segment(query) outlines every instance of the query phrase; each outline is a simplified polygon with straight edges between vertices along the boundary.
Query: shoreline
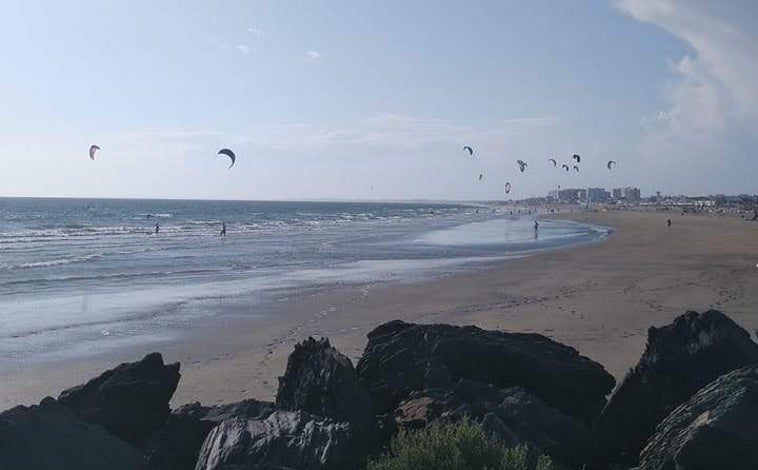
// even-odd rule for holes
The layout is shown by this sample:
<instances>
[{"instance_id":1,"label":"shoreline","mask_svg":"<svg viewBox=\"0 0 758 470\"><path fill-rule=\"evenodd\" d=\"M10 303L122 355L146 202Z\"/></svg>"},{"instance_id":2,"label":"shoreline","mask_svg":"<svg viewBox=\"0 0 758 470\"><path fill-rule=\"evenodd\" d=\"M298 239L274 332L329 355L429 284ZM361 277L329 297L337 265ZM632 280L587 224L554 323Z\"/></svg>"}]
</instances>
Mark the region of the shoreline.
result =
<instances>
[{"instance_id":1,"label":"shoreline","mask_svg":"<svg viewBox=\"0 0 758 470\"><path fill-rule=\"evenodd\" d=\"M732 219L637 212L555 214L562 218L611 227L615 231L601 243L574 246L503 261L483 269L412 284L366 286L345 286L311 293L305 297L272 303L265 318L247 318L237 315L216 319L217 327L192 332L180 340L86 358L40 364L22 364L15 370L3 367L0 409L38 402L42 397L86 381L95 371L106 369L120 362L135 360L153 350L160 350L169 362L181 361L183 377L172 404L177 405L199 400L206 404L231 402L246 398L271 399L294 344L310 336L328 336L333 345L353 360L361 354L366 341L365 334L381 323L395 319L424 323L472 324L488 329L541 333L570 346L601 364L618 379L635 364L643 349L648 326L665 324L686 310L704 310L710 307L722 308L751 332L758 326L758 227ZM670 230L664 224L668 217L675 222Z\"/></svg>"}]
</instances>

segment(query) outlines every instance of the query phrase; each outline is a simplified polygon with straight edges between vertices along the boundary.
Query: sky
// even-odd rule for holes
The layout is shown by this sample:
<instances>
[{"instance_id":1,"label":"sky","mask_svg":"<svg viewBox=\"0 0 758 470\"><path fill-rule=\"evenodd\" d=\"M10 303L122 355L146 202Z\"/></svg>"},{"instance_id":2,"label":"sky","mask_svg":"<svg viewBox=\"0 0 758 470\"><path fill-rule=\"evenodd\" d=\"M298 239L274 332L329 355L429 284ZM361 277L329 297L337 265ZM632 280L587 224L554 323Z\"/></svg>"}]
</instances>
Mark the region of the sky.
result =
<instances>
[{"instance_id":1,"label":"sky","mask_svg":"<svg viewBox=\"0 0 758 470\"><path fill-rule=\"evenodd\" d=\"M756 193L758 123L758 2L751 0L544 0L536 2L491 0L471 2L447 0L222 0L71 0L65 1L3 0L0 11L0 196L120 197L222 199L502 199L544 195L553 188L639 186L644 194ZM547 163L550 157L565 163L574 153L582 155L581 172L567 174ZM237 152L234 168L216 152L225 146ZM94 162L86 154L91 143L102 147ZM517 159L529 163L525 173L518 172ZM605 167L611 158L619 163L612 172ZM473 158L462 151L465 144L475 149ZM504 194L505 181L513 184L511 194Z\"/></svg>"}]
</instances>

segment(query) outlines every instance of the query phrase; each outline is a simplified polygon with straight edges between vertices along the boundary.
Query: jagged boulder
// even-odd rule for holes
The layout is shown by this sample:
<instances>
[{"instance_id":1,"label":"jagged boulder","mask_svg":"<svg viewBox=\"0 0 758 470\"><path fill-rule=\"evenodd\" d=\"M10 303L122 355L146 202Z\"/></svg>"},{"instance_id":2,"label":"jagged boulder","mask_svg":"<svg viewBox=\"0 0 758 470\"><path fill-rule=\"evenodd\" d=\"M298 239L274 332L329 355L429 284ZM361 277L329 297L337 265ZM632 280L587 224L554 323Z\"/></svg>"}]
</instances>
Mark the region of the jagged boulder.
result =
<instances>
[{"instance_id":1,"label":"jagged boulder","mask_svg":"<svg viewBox=\"0 0 758 470\"><path fill-rule=\"evenodd\" d=\"M0 413L0 469L10 469L60 470L65 469L92 470L110 469L117 470L136 470L142 468L142 458L137 449L106 432L101 427L83 422L70 410L48 396L37 406L26 407L20 406Z\"/></svg>"},{"instance_id":2,"label":"jagged boulder","mask_svg":"<svg viewBox=\"0 0 758 470\"><path fill-rule=\"evenodd\" d=\"M658 423L675 408L686 401L698 390L724 373L758 362L758 346L750 338L749 333L719 311L712 310L701 313L690 311L675 319L672 324L659 328L649 328L646 349L638 364L628 373L619 387L614 393L597 423L596 430L603 454L602 460L630 464L635 464L640 451Z\"/></svg>"},{"instance_id":3,"label":"jagged boulder","mask_svg":"<svg viewBox=\"0 0 758 470\"><path fill-rule=\"evenodd\" d=\"M751 366L723 375L699 391L685 403L677 408L659 424L640 456L640 470L710 470L714 469L751 470L758 468L758 366Z\"/></svg>"},{"instance_id":4,"label":"jagged boulder","mask_svg":"<svg viewBox=\"0 0 758 470\"><path fill-rule=\"evenodd\" d=\"M284 410L300 411L341 421L349 422L355 432L370 433L373 426L368 391L359 384L357 375L350 359L331 346L327 338L319 339L309 338L295 346L293 353L289 356L285 374L279 378L279 385L276 401L277 408Z\"/></svg>"},{"instance_id":5,"label":"jagged boulder","mask_svg":"<svg viewBox=\"0 0 758 470\"><path fill-rule=\"evenodd\" d=\"M599 364L581 355L574 349L537 334L511 333L483 330L473 326L463 327L444 325L420 325L394 321L381 325L369 334L367 347L357 367L360 380L369 389L375 414L391 413L411 392L431 388L448 388L462 378L503 388L519 386L535 394L551 406L588 423L595 419L605 403L605 397L613 388L615 381Z\"/></svg>"},{"instance_id":6,"label":"jagged boulder","mask_svg":"<svg viewBox=\"0 0 758 470\"><path fill-rule=\"evenodd\" d=\"M266 418L276 410L273 403L250 399L231 404L211 406L203 406L199 403L184 405L173 412L164 425L153 434L143 449L147 470L190 470L194 469L203 443L210 431L224 420L236 417L249 418Z\"/></svg>"},{"instance_id":7,"label":"jagged boulder","mask_svg":"<svg viewBox=\"0 0 758 470\"><path fill-rule=\"evenodd\" d=\"M588 462L594 449L593 437L589 429L580 421L548 405L538 397L520 387L500 389L487 385L463 380L449 390L431 389L413 393L400 404L394 413L399 429L414 429L424 427L438 420L455 421L465 417L482 423L485 430L509 446L525 444L538 452L549 455L557 462L569 468L578 468Z\"/></svg>"},{"instance_id":8,"label":"jagged boulder","mask_svg":"<svg viewBox=\"0 0 758 470\"><path fill-rule=\"evenodd\" d=\"M81 419L87 422L100 425L114 435L132 444L140 445L168 419L170 413L169 402L177 386L180 377L178 364L164 365L162 357L159 353L153 353L146 356L139 362L122 364L81 385L63 391L58 398L59 402L73 411Z\"/></svg>"},{"instance_id":9,"label":"jagged boulder","mask_svg":"<svg viewBox=\"0 0 758 470\"><path fill-rule=\"evenodd\" d=\"M362 456L356 455L351 446L352 440L350 425L296 411L277 411L262 419L232 418L224 421L210 432L203 445L196 466L196 470L248 469L353 470L360 467Z\"/></svg>"}]
</instances>

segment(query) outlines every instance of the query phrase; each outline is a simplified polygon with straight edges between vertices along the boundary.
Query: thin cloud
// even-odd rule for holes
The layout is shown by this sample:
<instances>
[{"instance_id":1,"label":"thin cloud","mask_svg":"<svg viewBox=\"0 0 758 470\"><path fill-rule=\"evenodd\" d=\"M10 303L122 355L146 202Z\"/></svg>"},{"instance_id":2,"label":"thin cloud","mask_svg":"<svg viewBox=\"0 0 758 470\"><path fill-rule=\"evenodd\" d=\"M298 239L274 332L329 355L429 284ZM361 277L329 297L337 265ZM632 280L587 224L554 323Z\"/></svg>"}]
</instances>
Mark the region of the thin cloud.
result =
<instances>
[{"instance_id":1,"label":"thin cloud","mask_svg":"<svg viewBox=\"0 0 758 470\"><path fill-rule=\"evenodd\" d=\"M306 54L307 58L312 61L318 60L321 56L320 52L312 50L310 50L306 52Z\"/></svg>"},{"instance_id":2,"label":"thin cloud","mask_svg":"<svg viewBox=\"0 0 758 470\"><path fill-rule=\"evenodd\" d=\"M262 30L257 28L249 27L245 29L247 30L246 31L256 38L259 39L263 38L265 36L265 32Z\"/></svg>"},{"instance_id":3,"label":"thin cloud","mask_svg":"<svg viewBox=\"0 0 758 470\"><path fill-rule=\"evenodd\" d=\"M244 44L238 44L235 46L238 51L246 55L250 53L251 49L250 47Z\"/></svg>"},{"instance_id":4,"label":"thin cloud","mask_svg":"<svg viewBox=\"0 0 758 470\"><path fill-rule=\"evenodd\" d=\"M215 39L211 39L211 44L216 50L221 51L227 50L229 47L227 44L219 40L214 38Z\"/></svg>"},{"instance_id":5,"label":"thin cloud","mask_svg":"<svg viewBox=\"0 0 758 470\"><path fill-rule=\"evenodd\" d=\"M551 116L520 118L477 124L464 123L443 119L420 118L401 114L388 113L360 120L350 124L336 125L292 124L259 127L251 130L248 135L253 135L252 142L273 149L281 150L339 145L371 147L386 147L402 149L416 149L440 143L457 146L462 142L501 143L535 129L556 125L560 120Z\"/></svg>"}]
</instances>

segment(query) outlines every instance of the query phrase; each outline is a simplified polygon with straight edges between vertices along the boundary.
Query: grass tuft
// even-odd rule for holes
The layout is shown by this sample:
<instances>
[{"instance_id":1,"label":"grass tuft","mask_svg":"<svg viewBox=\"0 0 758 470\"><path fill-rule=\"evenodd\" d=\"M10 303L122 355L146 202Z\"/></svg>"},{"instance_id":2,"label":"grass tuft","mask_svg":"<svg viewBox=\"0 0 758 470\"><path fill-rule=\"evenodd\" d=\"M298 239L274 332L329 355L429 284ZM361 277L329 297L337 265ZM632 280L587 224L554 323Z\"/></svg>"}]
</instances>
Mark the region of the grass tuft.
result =
<instances>
[{"instance_id":1,"label":"grass tuft","mask_svg":"<svg viewBox=\"0 0 758 470\"><path fill-rule=\"evenodd\" d=\"M481 425L469 420L462 420L455 423L436 423L423 430L415 431L401 432L393 439L389 451L379 458L370 462L366 470L554 470L550 457L534 455L525 445L509 448L486 434Z\"/></svg>"}]
</instances>

